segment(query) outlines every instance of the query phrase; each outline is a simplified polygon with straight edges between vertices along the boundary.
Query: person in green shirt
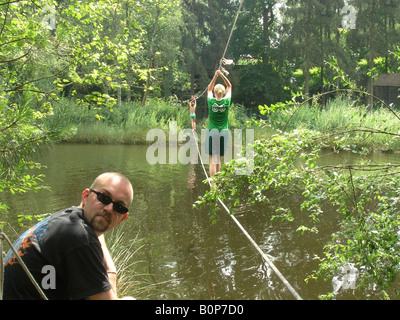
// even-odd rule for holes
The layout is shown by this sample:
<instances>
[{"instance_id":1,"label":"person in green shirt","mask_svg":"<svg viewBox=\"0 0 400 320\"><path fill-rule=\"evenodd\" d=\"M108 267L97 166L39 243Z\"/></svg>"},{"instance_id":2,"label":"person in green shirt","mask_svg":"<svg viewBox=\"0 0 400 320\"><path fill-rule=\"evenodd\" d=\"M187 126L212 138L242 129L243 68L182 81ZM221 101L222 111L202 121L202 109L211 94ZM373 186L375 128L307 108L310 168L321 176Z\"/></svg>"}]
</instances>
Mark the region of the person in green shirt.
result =
<instances>
[{"instance_id":1,"label":"person in green shirt","mask_svg":"<svg viewBox=\"0 0 400 320\"><path fill-rule=\"evenodd\" d=\"M209 154L209 169L211 177L221 169L222 158L224 155L228 144L229 132L229 125L228 118L231 101L231 97L232 85L223 73L219 70L217 70L208 87L208 96L207 98L209 114L209 122L206 139L206 153ZM217 77L221 77L225 84L225 86L221 84L216 84Z\"/></svg>"}]
</instances>

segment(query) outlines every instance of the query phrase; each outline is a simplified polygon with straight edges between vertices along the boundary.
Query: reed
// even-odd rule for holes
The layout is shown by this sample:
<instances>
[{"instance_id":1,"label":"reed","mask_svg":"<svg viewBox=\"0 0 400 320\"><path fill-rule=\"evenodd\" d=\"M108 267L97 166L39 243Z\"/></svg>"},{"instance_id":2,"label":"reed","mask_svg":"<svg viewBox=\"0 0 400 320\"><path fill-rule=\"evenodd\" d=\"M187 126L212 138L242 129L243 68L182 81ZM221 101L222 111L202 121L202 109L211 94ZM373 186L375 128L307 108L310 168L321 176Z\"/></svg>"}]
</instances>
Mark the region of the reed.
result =
<instances>
[{"instance_id":1,"label":"reed","mask_svg":"<svg viewBox=\"0 0 400 320\"><path fill-rule=\"evenodd\" d=\"M184 129L191 128L188 105L182 103L176 99L172 98L166 101L157 99L153 99L144 107L139 102L123 103L121 107L116 106L111 110L106 108L86 107L78 105L71 99L61 98L58 103L54 108L54 117L46 121L60 121L64 127L72 127L74 134L68 136L63 142L80 143L107 144L148 144L153 143L146 140L147 133L152 129L160 129L168 134L170 121L176 121L178 132ZM243 106L232 105L229 120L232 128L246 128L246 122L250 120L246 115ZM206 128L208 124L208 118L197 117L197 128Z\"/></svg>"},{"instance_id":2,"label":"reed","mask_svg":"<svg viewBox=\"0 0 400 320\"><path fill-rule=\"evenodd\" d=\"M400 140L396 135L400 133L400 120L387 108L383 106L370 111L365 105L361 104L347 96L340 96L327 102L326 106L314 105L302 105L301 107L288 110L276 111L267 121L272 126L278 129L292 130L299 129L307 129L335 136L335 133L340 133L340 138L327 141L330 147L345 149L363 149L368 152L377 151L393 152L400 150Z\"/></svg>"},{"instance_id":3,"label":"reed","mask_svg":"<svg viewBox=\"0 0 400 320\"><path fill-rule=\"evenodd\" d=\"M145 300L150 292L153 285L151 276L142 270L145 268L141 266L145 264L139 259L140 252L143 248L142 241L137 232L133 237L132 234L131 227L129 227L130 231L124 224L114 229L107 235L107 241L110 253L117 269L117 290L119 298L128 296L136 299L140 298Z\"/></svg>"}]
</instances>

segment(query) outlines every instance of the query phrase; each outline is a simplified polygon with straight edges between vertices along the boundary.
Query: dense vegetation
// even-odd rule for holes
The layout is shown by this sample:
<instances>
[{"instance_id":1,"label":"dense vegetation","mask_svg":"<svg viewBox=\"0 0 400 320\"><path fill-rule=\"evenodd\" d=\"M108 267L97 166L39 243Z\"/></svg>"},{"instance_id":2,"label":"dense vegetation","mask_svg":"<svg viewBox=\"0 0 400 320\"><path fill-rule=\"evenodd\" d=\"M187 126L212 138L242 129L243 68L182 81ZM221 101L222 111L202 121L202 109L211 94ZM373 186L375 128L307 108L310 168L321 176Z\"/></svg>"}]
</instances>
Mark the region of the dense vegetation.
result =
<instances>
[{"instance_id":1,"label":"dense vegetation","mask_svg":"<svg viewBox=\"0 0 400 320\"><path fill-rule=\"evenodd\" d=\"M64 141L75 143L114 144L149 144L155 142L146 140L149 130L156 128L169 132L169 121L176 121L178 131L192 127L188 115L188 107L174 97L167 100L151 99L144 109L139 101L123 102L120 107L116 108L111 113L108 109L94 108L82 108L70 99L61 98L54 109L54 117L47 117L44 122L50 126L56 122L71 133L65 136ZM242 106L233 104L231 110L229 117L231 128L243 128L250 119L245 113ZM197 117L197 125L199 129L207 127L208 119L203 117Z\"/></svg>"},{"instance_id":2,"label":"dense vegetation","mask_svg":"<svg viewBox=\"0 0 400 320\"><path fill-rule=\"evenodd\" d=\"M261 0L245 1L225 57L233 60L234 65L224 65L233 84L234 111L232 125L243 126L251 117L261 130L272 129L277 133L267 139L261 134L255 144L254 171L250 176L235 176L235 167L243 164L232 161L216 179L217 188L211 190L198 202L210 205L213 219L217 217L216 197L220 197L235 206L241 201L248 203L259 202L274 206L276 220L297 221L289 205L299 205L311 220L298 226L300 232L318 232L318 222L323 220L324 206L335 207L343 216L340 228L328 243L318 271L311 278L332 278L346 264L353 263L359 270L358 289L372 290L390 298L396 294L393 284L398 279L400 258L399 241L398 196L399 174L397 164L367 163L320 166L317 160L322 149L363 153L378 151L399 151L399 120L396 107L375 97L373 81L380 73L394 73L399 71L400 3L396 1L353 0L350 7L342 0ZM241 0L111 0L89 1L65 0L4 0L0 5L0 191L23 192L40 188L41 177L28 174L30 168L37 168L41 165L31 161L32 155L52 143L65 140L104 143L143 143L146 131L155 127L164 129L172 118L182 127L188 127L187 100L192 94L201 94L219 65ZM282 203L270 193L284 189L302 197L298 203ZM205 116L203 99L199 99L199 116ZM6 213L6 206L1 204L0 210Z\"/></svg>"}]
</instances>

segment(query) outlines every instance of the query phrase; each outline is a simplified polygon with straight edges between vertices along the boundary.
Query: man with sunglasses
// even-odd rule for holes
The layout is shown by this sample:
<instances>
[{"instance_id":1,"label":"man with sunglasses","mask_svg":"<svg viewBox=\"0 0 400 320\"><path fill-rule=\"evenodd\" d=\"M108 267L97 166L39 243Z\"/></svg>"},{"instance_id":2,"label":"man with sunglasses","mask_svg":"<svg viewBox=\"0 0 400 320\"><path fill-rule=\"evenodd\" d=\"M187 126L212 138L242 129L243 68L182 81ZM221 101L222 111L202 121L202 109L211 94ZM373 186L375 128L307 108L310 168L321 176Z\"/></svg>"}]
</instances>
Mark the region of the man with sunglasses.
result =
<instances>
[{"instance_id":1,"label":"man with sunglasses","mask_svg":"<svg viewBox=\"0 0 400 320\"><path fill-rule=\"evenodd\" d=\"M116 269L104 240L104 234L123 222L128 215L128 208L133 199L133 192L132 185L126 177L118 173L110 172L98 176L90 187L82 192L80 205L59 211L43 220L27 231L15 242L14 247L28 269L35 279L48 299L90 299L113 300L118 299L116 292ZM41 299L41 296L26 274L11 249L4 260L4 286L3 299L22 300Z\"/></svg>"}]
</instances>

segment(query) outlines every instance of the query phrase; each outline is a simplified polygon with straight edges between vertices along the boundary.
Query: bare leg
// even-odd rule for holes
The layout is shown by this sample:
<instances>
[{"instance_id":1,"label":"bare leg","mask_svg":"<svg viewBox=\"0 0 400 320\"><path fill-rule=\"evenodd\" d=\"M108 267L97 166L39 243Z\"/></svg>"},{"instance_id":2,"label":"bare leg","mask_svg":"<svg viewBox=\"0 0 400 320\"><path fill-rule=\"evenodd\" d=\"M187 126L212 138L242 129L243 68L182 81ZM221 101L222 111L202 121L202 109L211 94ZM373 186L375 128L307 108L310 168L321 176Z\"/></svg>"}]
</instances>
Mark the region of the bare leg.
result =
<instances>
[{"instance_id":1,"label":"bare leg","mask_svg":"<svg viewBox=\"0 0 400 320\"><path fill-rule=\"evenodd\" d=\"M209 165L210 177L211 177L221 170L221 157L219 156L214 156L210 155L209 158Z\"/></svg>"}]
</instances>

